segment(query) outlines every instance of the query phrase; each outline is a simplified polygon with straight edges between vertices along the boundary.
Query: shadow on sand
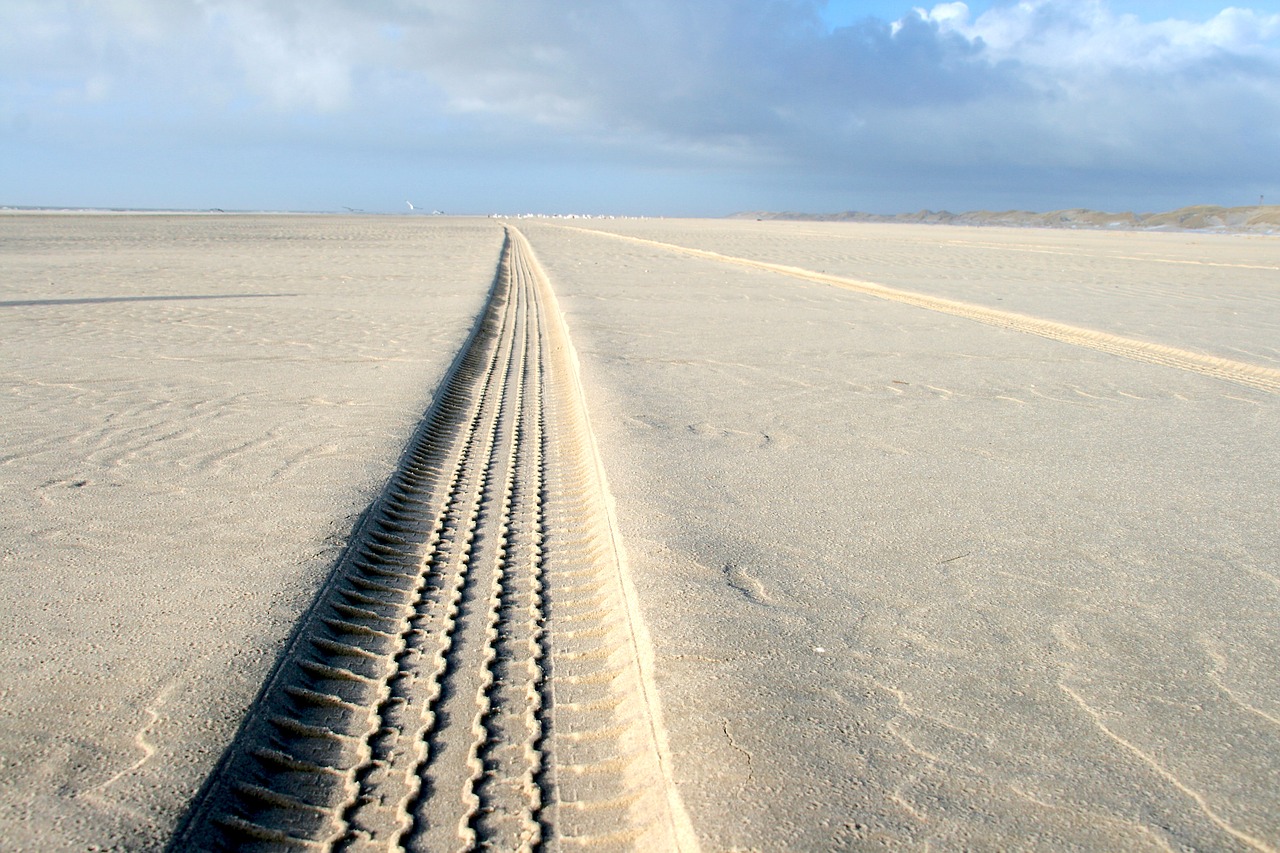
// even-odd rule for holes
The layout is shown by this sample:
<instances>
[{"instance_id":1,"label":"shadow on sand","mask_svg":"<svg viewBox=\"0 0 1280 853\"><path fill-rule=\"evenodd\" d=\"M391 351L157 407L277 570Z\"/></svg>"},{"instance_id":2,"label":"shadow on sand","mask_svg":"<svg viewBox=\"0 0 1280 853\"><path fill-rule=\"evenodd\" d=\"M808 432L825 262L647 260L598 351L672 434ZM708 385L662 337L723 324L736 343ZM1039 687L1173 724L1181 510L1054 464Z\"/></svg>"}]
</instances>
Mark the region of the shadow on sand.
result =
<instances>
[{"instance_id":1,"label":"shadow on sand","mask_svg":"<svg viewBox=\"0 0 1280 853\"><path fill-rule=\"evenodd\" d=\"M94 297L54 299L16 300L0 301L0 307L54 306L99 304L129 302L200 300L292 297L300 294L286 293L245 293L241 294L166 295L146 296Z\"/></svg>"}]
</instances>

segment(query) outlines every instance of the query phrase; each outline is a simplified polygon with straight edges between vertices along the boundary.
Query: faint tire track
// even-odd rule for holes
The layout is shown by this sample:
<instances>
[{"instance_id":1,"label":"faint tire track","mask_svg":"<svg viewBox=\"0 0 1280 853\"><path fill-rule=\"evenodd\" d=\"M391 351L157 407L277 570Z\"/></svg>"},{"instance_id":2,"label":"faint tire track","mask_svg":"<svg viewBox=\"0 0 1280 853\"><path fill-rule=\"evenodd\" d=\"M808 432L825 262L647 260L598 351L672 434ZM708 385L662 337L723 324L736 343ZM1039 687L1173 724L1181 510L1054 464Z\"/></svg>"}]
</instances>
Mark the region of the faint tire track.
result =
<instances>
[{"instance_id":1,"label":"faint tire track","mask_svg":"<svg viewBox=\"0 0 1280 853\"><path fill-rule=\"evenodd\" d=\"M574 352L548 283L521 233L509 228L488 305L384 492L369 510L334 572L302 620L225 756L196 799L170 849L369 850L555 849L600 846L612 849L693 849L697 846L670 778L660 717L647 667L650 650L632 596L579 383Z\"/></svg>"},{"instance_id":2,"label":"faint tire track","mask_svg":"<svg viewBox=\"0 0 1280 853\"><path fill-rule=\"evenodd\" d=\"M902 303L1097 350L1123 357L1198 373L1274 393L1280 393L1280 370L1112 334L994 308L898 289L872 282L818 272L792 266L748 259L659 241L591 229L561 225L557 227L659 248L698 258L752 268L839 287L879 298Z\"/></svg>"}]
</instances>

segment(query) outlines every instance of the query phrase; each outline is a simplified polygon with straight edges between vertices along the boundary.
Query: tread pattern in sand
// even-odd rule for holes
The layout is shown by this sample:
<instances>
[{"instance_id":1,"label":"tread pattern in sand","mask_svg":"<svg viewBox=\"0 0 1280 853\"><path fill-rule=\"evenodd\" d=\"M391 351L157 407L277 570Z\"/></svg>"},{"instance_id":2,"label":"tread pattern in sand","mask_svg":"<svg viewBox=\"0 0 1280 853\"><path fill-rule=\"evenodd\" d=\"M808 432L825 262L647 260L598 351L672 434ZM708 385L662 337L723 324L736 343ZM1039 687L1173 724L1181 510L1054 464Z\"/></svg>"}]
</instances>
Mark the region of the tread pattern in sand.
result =
<instances>
[{"instance_id":1,"label":"tread pattern in sand","mask_svg":"<svg viewBox=\"0 0 1280 853\"><path fill-rule=\"evenodd\" d=\"M1093 349L1123 357L1198 373L1273 393L1280 393L1280 370L1104 332L980 305L899 289L876 283L818 272L798 267L738 257L680 245L593 229L558 226L565 228L676 252L689 256L772 272L834 286L872 296Z\"/></svg>"},{"instance_id":2,"label":"tread pattern in sand","mask_svg":"<svg viewBox=\"0 0 1280 853\"><path fill-rule=\"evenodd\" d=\"M173 849L459 850L591 847L669 849L693 846L661 756L661 724L643 666L643 631L634 612L579 384L575 357L553 295L522 234L509 228L490 302L396 472L298 629L238 735L174 840Z\"/></svg>"}]
</instances>

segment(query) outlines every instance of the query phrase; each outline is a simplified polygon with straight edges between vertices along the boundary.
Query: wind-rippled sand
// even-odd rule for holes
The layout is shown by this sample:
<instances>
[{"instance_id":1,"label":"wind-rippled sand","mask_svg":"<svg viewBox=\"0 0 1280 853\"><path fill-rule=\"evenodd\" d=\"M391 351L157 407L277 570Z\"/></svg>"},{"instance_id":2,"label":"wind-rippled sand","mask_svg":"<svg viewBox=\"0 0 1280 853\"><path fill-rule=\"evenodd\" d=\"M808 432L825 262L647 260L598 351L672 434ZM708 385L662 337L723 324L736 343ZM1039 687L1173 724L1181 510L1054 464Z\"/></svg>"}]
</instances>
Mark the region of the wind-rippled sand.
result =
<instances>
[{"instance_id":1,"label":"wind-rippled sand","mask_svg":"<svg viewBox=\"0 0 1280 853\"><path fill-rule=\"evenodd\" d=\"M597 431L657 653L657 668L681 789L706 848L823 849L868 843L990 848L1276 849L1280 840L1280 395L1255 388L779 274L571 229L525 228L557 288L582 359ZM1275 370L1280 329L1280 242L1270 238L761 223L632 221L589 225L648 240L826 273L1187 349Z\"/></svg>"},{"instance_id":2,"label":"wind-rippled sand","mask_svg":"<svg viewBox=\"0 0 1280 853\"><path fill-rule=\"evenodd\" d=\"M395 219L259 216L7 216L0 217L0 343L4 392L0 407L0 488L4 495L0 608L0 848L38 850L118 844L130 849L159 847L227 743L301 610L332 566L348 533L390 471L483 303L502 242L501 228L483 220L431 224Z\"/></svg>"},{"instance_id":3,"label":"wind-rippled sand","mask_svg":"<svg viewBox=\"0 0 1280 853\"><path fill-rule=\"evenodd\" d=\"M831 849L863 844L986 848L1277 849L1280 838L1280 394L1280 242L1277 238L769 222L616 221L575 228L535 220L519 223L563 310L648 635L673 780L703 849ZM0 834L16 849L161 846L218 757L361 512L385 482L493 283L504 232L490 221L401 218L33 216L0 216L0 328L5 394L0 406L0 487L4 491L0 607Z\"/></svg>"}]
</instances>

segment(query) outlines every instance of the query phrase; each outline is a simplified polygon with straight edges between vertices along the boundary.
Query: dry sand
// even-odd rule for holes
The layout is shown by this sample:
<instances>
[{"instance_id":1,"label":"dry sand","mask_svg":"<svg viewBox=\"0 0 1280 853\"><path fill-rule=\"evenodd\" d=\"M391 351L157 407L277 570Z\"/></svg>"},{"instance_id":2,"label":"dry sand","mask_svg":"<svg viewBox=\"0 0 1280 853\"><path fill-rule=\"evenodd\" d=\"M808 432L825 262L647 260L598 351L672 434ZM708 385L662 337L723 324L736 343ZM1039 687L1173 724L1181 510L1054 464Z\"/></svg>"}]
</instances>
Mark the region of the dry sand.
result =
<instances>
[{"instance_id":1,"label":"dry sand","mask_svg":"<svg viewBox=\"0 0 1280 853\"><path fill-rule=\"evenodd\" d=\"M1228 208L1214 205L1198 205L1159 213L1107 212L1089 209L1066 209L1040 213L1020 210L952 212L923 210L914 213L892 214L874 214L854 211L832 214L749 212L735 214L733 218L798 221L915 224L939 224L987 227L1092 229L1162 231L1211 231L1221 233L1277 234L1280 230L1280 206L1260 205Z\"/></svg>"},{"instance_id":2,"label":"dry sand","mask_svg":"<svg viewBox=\"0 0 1280 853\"><path fill-rule=\"evenodd\" d=\"M0 343L5 393L0 400L0 489L4 495L0 614L0 848L26 850L83 849L92 844L137 849L161 847L189 799L226 744L290 629L375 491L380 488L467 332L492 280L503 232L485 220L422 223L392 218L6 215L0 218Z\"/></svg>"},{"instance_id":3,"label":"dry sand","mask_svg":"<svg viewBox=\"0 0 1280 853\"><path fill-rule=\"evenodd\" d=\"M657 652L657 668L681 789L706 848L827 849L863 842L985 848L1275 849L1280 843L1280 492L1280 395L766 271L560 228L529 226L526 230L557 287L582 359L605 462ZM621 222L589 227L861 279L1275 366L1280 332L1280 242L1270 239L735 222Z\"/></svg>"},{"instance_id":4,"label":"dry sand","mask_svg":"<svg viewBox=\"0 0 1280 853\"><path fill-rule=\"evenodd\" d=\"M1280 365L1280 239L806 223L617 221L606 227L643 243L543 222L520 223L554 288L580 357L585 396L651 642L673 778L703 849L827 849L862 844L994 848L1275 849L1280 846L1280 484L1280 397L1266 386ZM363 510L387 477L493 282L502 229L487 220L243 217L82 217L0 216L0 329L5 367L0 474L5 497L0 593L0 834L13 849L162 846ZM1143 341L1227 365L1213 377L1174 357L1146 358ZM1072 330L1055 339L991 313L1014 312Z\"/></svg>"}]
</instances>

